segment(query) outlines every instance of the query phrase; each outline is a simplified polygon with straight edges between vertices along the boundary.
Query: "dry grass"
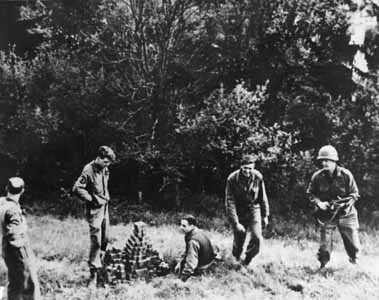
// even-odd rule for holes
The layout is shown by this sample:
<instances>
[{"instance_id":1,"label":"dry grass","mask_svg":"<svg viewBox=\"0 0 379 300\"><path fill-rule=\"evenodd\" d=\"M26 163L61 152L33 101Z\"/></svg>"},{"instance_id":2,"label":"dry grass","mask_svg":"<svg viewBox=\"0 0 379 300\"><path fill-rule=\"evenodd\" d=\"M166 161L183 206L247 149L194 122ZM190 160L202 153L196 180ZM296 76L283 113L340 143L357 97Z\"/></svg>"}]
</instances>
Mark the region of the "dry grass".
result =
<instances>
[{"instance_id":1,"label":"dry grass","mask_svg":"<svg viewBox=\"0 0 379 300\"><path fill-rule=\"evenodd\" d=\"M331 262L324 273L315 273L318 265L315 255L317 248L317 234L312 225L296 225L286 222L277 222L276 227L280 235L266 240L261 253L246 270L237 270L230 253L232 238L231 233L223 226L223 222L216 219L208 223L209 232L211 238L221 251L223 259L215 270L201 277L192 278L186 283L181 282L172 275L154 279L150 282L138 281L114 287L97 289L90 291L84 286L88 275L86 262L89 242L87 225L84 220L71 218L59 220L51 216L37 217L30 216L29 221L31 241L37 256L37 262L45 299L69 300L90 299L134 299L138 300L159 299L229 299L368 299L377 299L379 295L379 257L377 252L379 242L376 236L377 232L361 231L361 237L364 249L359 266L355 267L349 264L338 233L336 233L336 249L333 253ZM165 220L147 228L148 233L155 247L166 260L172 260L180 254L184 246L183 236L179 233L176 225L170 223L170 218L162 214L156 216L158 220ZM131 224L111 226L112 244L117 247L122 247L132 230ZM3 262L0 262L0 285L4 285L6 276Z\"/></svg>"}]
</instances>

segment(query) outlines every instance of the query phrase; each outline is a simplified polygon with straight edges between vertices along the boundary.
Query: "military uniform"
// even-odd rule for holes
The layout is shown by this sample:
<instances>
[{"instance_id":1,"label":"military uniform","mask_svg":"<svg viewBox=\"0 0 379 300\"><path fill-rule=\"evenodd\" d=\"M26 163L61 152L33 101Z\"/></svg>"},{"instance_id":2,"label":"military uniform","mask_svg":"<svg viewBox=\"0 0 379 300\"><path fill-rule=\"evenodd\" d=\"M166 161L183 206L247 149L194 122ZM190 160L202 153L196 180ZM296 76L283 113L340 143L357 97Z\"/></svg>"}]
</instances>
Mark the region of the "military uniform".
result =
<instances>
[{"instance_id":1,"label":"military uniform","mask_svg":"<svg viewBox=\"0 0 379 300\"><path fill-rule=\"evenodd\" d=\"M211 242L204 232L198 228L194 228L192 231L185 235L185 239L186 249L181 262L181 271L180 278L184 281L188 279L192 275L201 273L208 266L214 261L215 255Z\"/></svg>"},{"instance_id":2,"label":"military uniform","mask_svg":"<svg viewBox=\"0 0 379 300\"><path fill-rule=\"evenodd\" d=\"M19 203L11 197L6 197L0 198L0 231L2 239L2 254L8 269L8 300L36 300L40 299L40 289L36 271L34 264L34 257L27 238L27 226L26 221Z\"/></svg>"},{"instance_id":3,"label":"military uniform","mask_svg":"<svg viewBox=\"0 0 379 300\"><path fill-rule=\"evenodd\" d=\"M74 184L73 191L82 199L86 201L87 215L87 219L90 231L90 249L88 265L91 271L95 271L102 267L101 255L106 249L108 241L109 221L108 202L110 198L108 189L109 171L108 167L102 168L94 161L92 161L85 166L80 176Z\"/></svg>"},{"instance_id":4,"label":"military uniform","mask_svg":"<svg viewBox=\"0 0 379 300\"><path fill-rule=\"evenodd\" d=\"M230 174L227 180L225 195L225 202L227 214L229 221L232 226L234 235L233 248L233 255L239 260L247 234L247 230L251 232L250 240L247 246L245 264L249 264L253 257L255 257L259 252L262 239L262 217L267 218L269 214L269 205L262 174L258 170L252 169L249 177L244 176L239 169ZM242 232L237 230L237 223L241 224L245 227L246 231Z\"/></svg>"},{"instance_id":5,"label":"military uniform","mask_svg":"<svg viewBox=\"0 0 379 300\"><path fill-rule=\"evenodd\" d=\"M310 197L310 201L314 204L318 201L330 203L332 200L336 200L338 197L343 198L349 197L350 201L344 208L340 210L338 214L331 224L322 224L320 229L321 237L320 246L318 254L318 259L323 267L330 259L330 255L332 250L332 237L334 229L338 228L344 243L345 249L351 260L353 262L358 258L358 254L360 250L360 243L358 233L359 226L357 212L354 206L359 197L359 193L357 185L351 172L344 168L337 165L333 174L330 175L329 172L323 169L314 173L311 179L307 192Z\"/></svg>"}]
</instances>

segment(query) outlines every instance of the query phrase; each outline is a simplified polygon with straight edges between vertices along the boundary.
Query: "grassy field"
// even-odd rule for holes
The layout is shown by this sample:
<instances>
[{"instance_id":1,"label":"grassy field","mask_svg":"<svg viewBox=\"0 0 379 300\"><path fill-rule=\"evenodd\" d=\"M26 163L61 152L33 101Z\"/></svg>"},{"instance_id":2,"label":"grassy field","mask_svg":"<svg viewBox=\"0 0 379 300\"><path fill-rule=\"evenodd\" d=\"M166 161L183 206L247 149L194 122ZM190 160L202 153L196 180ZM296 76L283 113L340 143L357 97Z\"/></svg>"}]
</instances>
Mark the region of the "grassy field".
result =
<instances>
[{"instance_id":1,"label":"grassy field","mask_svg":"<svg viewBox=\"0 0 379 300\"><path fill-rule=\"evenodd\" d=\"M328 268L322 273L316 272L318 265L315 254L318 247L317 240L318 236L313 224L294 224L290 222L275 222L276 234L265 240L261 254L251 264L247 270L239 270L231 256L232 234L220 219L213 219L205 224L212 240L220 249L223 259L214 271L200 277L192 278L184 284L171 274L165 277L155 278L151 282L137 281L112 287L89 290L85 287L88 274L86 262L89 242L87 224L83 219L71 218L61 219L51 216L29 216L30 238L37 257L37 261L44 299L70 300L89 299L133 299L137 300L160 299L229 299L366 299L379 299L379 240L376 232L363 228L360 235L364 247L359 266L350 265L342 246L342 242L337 232L335 236L335 250ZM165 214L150 214L149 219L154 221L146 228L154 246L168 262L182 253L184 245L183 237L178 230L176 218ZM128 238L132 228L131 223L125 224L120 222L111 228L112 244L121 248ZM6 280L5 265L0 261L0 285L4 285Z\"/></svg>"}]
</instances>

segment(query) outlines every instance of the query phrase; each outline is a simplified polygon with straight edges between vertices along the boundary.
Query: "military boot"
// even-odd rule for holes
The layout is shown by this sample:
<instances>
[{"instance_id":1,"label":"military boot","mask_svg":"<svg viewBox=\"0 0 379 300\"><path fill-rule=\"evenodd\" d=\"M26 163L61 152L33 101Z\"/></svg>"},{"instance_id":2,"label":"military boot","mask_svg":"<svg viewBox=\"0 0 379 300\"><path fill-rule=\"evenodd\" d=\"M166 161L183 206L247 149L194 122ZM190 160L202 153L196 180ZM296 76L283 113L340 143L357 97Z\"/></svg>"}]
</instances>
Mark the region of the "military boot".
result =
<instances>
[{"instance_id":1,"label":"military boot","mask_svg":"<svg viewBox=\"0 0 379 300\"><path fill-rule=\"evenodd\" d=\"M354 265L357 265L358 263L358 259L355 257L350 257L349 260L350 263Z\"/></svg>"},{"instance_id":2,"label":"military boot","mask_svg":"<svg viewBox=\"0 0 379 300\"><path fill-rule=\"evenodd\" d=\"M98 274L97 269L91 269L90 272L90 277L88 281L87 286L89 288L96 288L97 286L97 280Z\"/></svg>"},{"instance_id":3,"label":"military boot","mask_svg":"<svg viewBox=\"0 0 379 300\"><path fill-rule=\"evenodd\" d=\"M109 282L106 270L105 268L99 268L97 272L97 287L106 288L108 287L108 282Z\"/></svg>"},{"instance_id":4,"label":"military boot","mask_svg":"<svg viewBox=\"0 0 379 300\"><path fill-rule=\"evenodd\" d=\"M329 262L330 258L330 253L328 251L321 249L320 248L317 254L317 257L320 263L320 268L318 269L322 270L325 269L326 264Z\"/></svg>"}]
</instances>

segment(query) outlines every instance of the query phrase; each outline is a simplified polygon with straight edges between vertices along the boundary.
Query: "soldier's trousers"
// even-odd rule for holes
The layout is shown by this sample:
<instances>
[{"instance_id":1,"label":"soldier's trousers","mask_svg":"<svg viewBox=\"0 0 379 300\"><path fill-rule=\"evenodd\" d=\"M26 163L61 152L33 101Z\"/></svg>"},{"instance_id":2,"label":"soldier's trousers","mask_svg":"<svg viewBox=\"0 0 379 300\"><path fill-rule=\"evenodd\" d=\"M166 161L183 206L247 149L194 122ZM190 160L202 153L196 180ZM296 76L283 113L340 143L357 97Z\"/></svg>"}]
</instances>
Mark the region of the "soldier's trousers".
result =
<instances>
[{"instance_id":1,"label":"soldier's trousers","mask_svg":"<svg viewBox=\"0 0 379 300\"><path fill-rule=\"evenodd\" d=\"M32 251L29 247L30 246L16 247L9 245L3 247L3 254L6 265L8 269L8 285L7 290L8 296L8 300L37 300L41 299L39 282L38 281L36 269L33 263L34 258Z\"/></svg>"},{"instance_id":2,"label":"soldier's trousers","mask_svg":"<svg viewBox=\"0 0 379 300\"><path fill-rule=\"evenodd\" d=\"M357 212L354 208L349 215L338 218L335 223L320 227L320 247L318 253L318 259L323 267L330 259L330 256L333 249L333 233L337 227L342 238L344 245L346 251L351 260L357 260L359 253L361 247L358 232L359 226Z\"/></svg>"},{"instance_id":3,"label":"soldier's trousers","mask_svg":"<svg viewBox=\"0 0 379 300\"><path fill-rule=\"evenodd\" d=\"M239 259L242 253L244 244L247 236L247 233L250 232L250 238L246 250L245 264L249 264L251 261L259 252L263 237L262 234L262 222L260 206L258 205L254 207L252 216L249 216L249 218L240 218L240 223L245 227L246 231L244 232L240 232L235 229L233 231L234 235L233 248L232 255L238 259Z\"/></svg>"},{"instance_id":4,"label":"soldier's trousers","mask_svg":"<svg viewBox=\"0 0 379 300\"><path fill-rule=\"evenodd\" d=\"M88 262L90 270L95 270L101 268L102 264L101 253L106 250L109 238L108 234L109 230L109 217L108 204L107 204L99 208L87 208L87 220L89 225L90 239L90 249L89 258Z\"/></svg>"}]
</instances>

